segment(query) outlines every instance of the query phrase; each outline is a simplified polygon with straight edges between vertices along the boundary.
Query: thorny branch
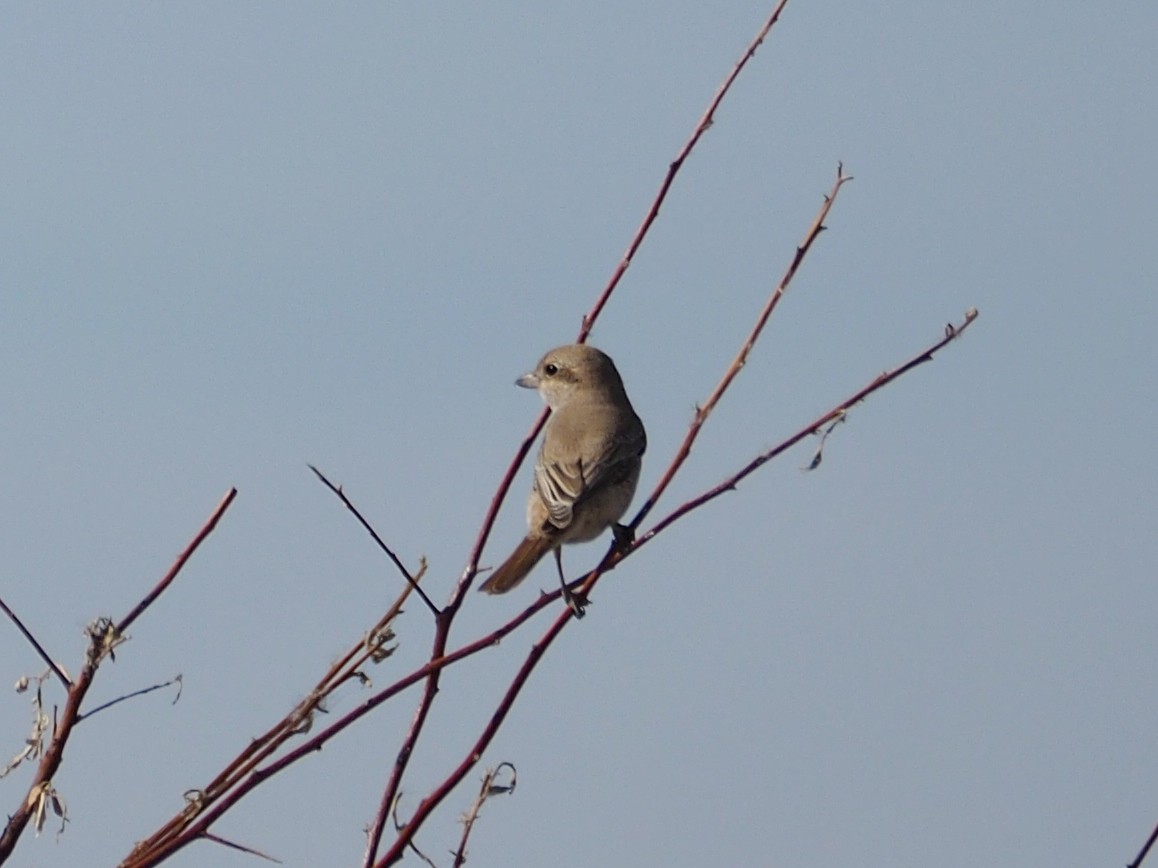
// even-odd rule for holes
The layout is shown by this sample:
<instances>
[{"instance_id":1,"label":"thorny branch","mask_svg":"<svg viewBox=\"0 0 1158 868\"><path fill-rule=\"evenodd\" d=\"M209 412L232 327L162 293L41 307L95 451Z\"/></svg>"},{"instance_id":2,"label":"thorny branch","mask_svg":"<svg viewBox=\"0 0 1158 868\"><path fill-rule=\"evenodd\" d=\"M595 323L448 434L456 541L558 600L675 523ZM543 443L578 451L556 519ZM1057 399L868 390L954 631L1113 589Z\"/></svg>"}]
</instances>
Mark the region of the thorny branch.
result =
<instances>
[{"instance_id":1,"label":"thorny branch","mask_svg":"<svg viewBox=\"0 0 1158 868\"><path fill-rule=\"evenodd\" d=\"M414 586L407 583L385 613L360 641L334 662L302 701L264 734L254 739L205 787L192 792L185 808L144 841L138 843L122 866L155 865L196 839L206 837L213 822L237 804L253 789L297 760L319 749L331 738L362 716L420 679L425 673L415 674L410 681L402 679L360 704L358 708L278 760L262 767L288 740L312 731L316 714L330 695L342 685L352 680L365 684L370 682L364 671L365 664L382 662L392 654L394 634L391 624L399 615ZM421 581L427 570L424 560L413 580Z\"/></svg>"},{"instance_id":2,"label":"thorny branch","mask_svg":"<svg viewBox=\"0 0 1158 868\"><path fill-rule=\"evenodd\" d=\"M331 492L335 494L371 536L379 547L389 558L413 590L420 598L433 615L437 618L439 614L438 608L419 585L417 579L412 575L392 549L386 544L354 504L349 500L341 486L335 486L315 465L309 464L309 468L315 475Z\"/></svg>"},{"instance_id":3,"label":"thorny branch","mask_svg":"<svg viewBox=\"0 0 1158 868\"><path fill-rule=\"evenodd\" d=\"M629 526L635 529L651 511L689 455L703 425L747 361L751 351L811 247L825 227L824 223L843 185L852 178L843 174L843 165L838 164L836 179L829 193L825 196L821 207L786 270L757 317L752 328L733 361L703 405L698 409L686 435L675 456L653 491Z\"/></svg>"},{"instance_id":4,"label":"thorny branch","mask_svg":"<svg viewBox=\"0 0 1158 868\"><path fill-rule=\"evenodd\" d=\"M506 688L490 718L457 767L422 800L408 821L396 824L397 836L381 858L378 851L386 822L397 806L402 781L439 687L442 670L491 647L559 599L561 590L541 594L533 603L488 634L449 651L451 625L479 569L479 561L500 508L516 474L548 416L544 410L520 446L500 482L448 604L440 610L418 585L426 566L413 577L341 490L311 466L321 481L337 495L400 570L407 583L396 602L360 644L335 663L300 705L265 734L248 745L207 787L189 792L187 807L133 851L122 866L156 865L193 840L206 839L229 844L210 831L212 825L258 786L321 747L359 719L412 686L423 684L423 692L394 760L375 818L368 831L363 865L384 866L399 861L428 817L478 764L544 654L572 618L571 610L563 607L532 648ZM362 667L390 655L391 624L411 590L416 591L435 618L435 632L428 661L379 690L330 725L311 735L317 710L336 687L352 679L368 681ZM613 544L596 568L575 582L588 592L605 573L683 516L731 489L760 466L808 436L823 434L823 427L845 417L851 407L902 374L927 360L970 325L977 313L970 311L962 325L949 328L944 339L876 380L778 446L759 455L718 486L681 505L628 545ZM640 527L689 455L699 431L742 367L768 320L818 235L846 177L839 168L836 182L781 279L718 385L698 410L682 445L630 527ZM609 281L584 319L577 340L584 342L657 217L678 172L708 128L733 83L777 21L788 0L781 0L719 89L667 173L648 212ZM467 815L455 865L465 862L466 844L484 798L481 793ZM139 611L108 630L98 654L109 653ZM289 738L309 736L280 756L276 755ZM495 788L492 773L487 773L482 792ZM164 589L165 579L144 604Z\"/></svg>"},{"instance_id":5,"label":"thorny branch","mask_svg":"<svg viewBox=\"0 0 1158 868\"><path fill-rule=\"evenodd\" d=\"M80 715L77 721L78 724L83 721L124 701L162 689L177 684L177 692L171 703L175 705L179 700L182 692L183 682L183 675L179 674L165 682L152 685L115 698L91 710Z\"/></svg>"},{"instance_id":6,"label":"thorny branch","mask_svg":"<svg viewBox=\"0 0 1158 868\"><path fill-rule=\"evenodd\" d=\"M704 114L670 166L648 212L604 289L583 319L577 342L585 342L599 316L652 226L679 171L713 121L715 113L742 71L779 19L788 0L779 0L773 11L718 89ZM445 655L451 624L478 572L479 559L512 482L548 417L549 411L545 408L539 415L501 480L482 523L466 567L460 577L448 605L439 618L430 658L434 660ZM438 691L440 670L429 676L409 729L403 740L368 833L363 863L364 868L373 864L391 807L394 803L409 761Z\"/></svg>"},{"instance_id":7,"label":"thorny branch","mask_svg":"<svg viewBox=\"0 0 1158 868\"><path fill-rule=\"evenodd\" d=\"M459 845L455 852L454 868L461 868L466 862L466 845L484 803L494 795L510 795L514 793L517 782L517 770L511 762L501 762L496 767L485 772L478 794L461 820L464 827ZM497 783L501 774L509 775L505 783Z\"/></svg>"},{"instance_id":8,"label":"thorny branch","mask_svg":"<svg viewBox=\"0 0 1158 868\"><path fill-rule=\"evenodd\" d=\"M614 543L598 566L574 584L589 592L603 573L651 540L681 517L711 501L726 491L733 490L740 481L773 458L808 436L815 434L827 423L847 413L848 409L910 370L932 359L935 353L957 338L977 317L977 311L970 308L960 326L948 325L943 338L895 368L880 375L867 385L777 446L759 455L722 483L680 506L625 549ZM454 770L420 802L409 822L399 833L394 843L373 868L382 868L394 864L400 859L414 833L446 797L456 788L484 754L540 660L574 615L565 606L541 638L534 644L480 735ZM553 601L562 595L561 589L541 595L538 602ZM681 460L682 448L672 461Z\"/></svg>"},{"instance_id":9,"label":"thorny branch","mask_svg":"<svg viewBox=\"0 0 1158 868\"><path fill-rule=\"evenodd\" d=\"M42 795L56 792L51 783L62 761L64 749L75 726L81 717L81 705L94 680L99 664L125 636L125 631L170 585L201 544L213 530L236 496L238 490L231 488L202 527L156 586L116 625L109 619L100 619L89 627L90 643L83 668L68 690L64 709L56 725L50 742L41 759L27 795L10 818L0 838L0 865L10 856L27 825L44 803Z\"/></svg>"},{"instance_id":10,"label":"thorny branch","mask_svg":"<svg viewBox=\"0 0 1158 868\"><path fill-rule=\"evenodd\" d=\"M719 87L692 133L668 168L667 173L651 206L604 289L597 299L590 312L585 316L576 343L584 343L591 331L597 318L629 266L656 218L677 175L705 132L713 125L715 113L747 64L753 57L779 19L789 0L779 0L773 11Z\"/></svg>"},{"instance_id":11,"label":"thorny branch","mask_svg":"<svg viewBox=\"0 0 1158 868\"><path fill-rule=\"evenodd\" d=\"M1134 860L1128 864L1127 868L1140 868L1140 867L1158 838L1158 825L1153 830Z\"/></svg>"},{"instance_id":12,"label":"thorny branch","mask_svg":"<svg viewBox=\"0 0 1158 868\"><path fill-rule=\"evenodd\" d=\"M72 682L62 669L51 657L36 638L27 628L16 614L8 606L1 598L0 607L30 644L56 677L60 680L61 684L66 690L72 686Z\"/></svg>"}]
</instances>

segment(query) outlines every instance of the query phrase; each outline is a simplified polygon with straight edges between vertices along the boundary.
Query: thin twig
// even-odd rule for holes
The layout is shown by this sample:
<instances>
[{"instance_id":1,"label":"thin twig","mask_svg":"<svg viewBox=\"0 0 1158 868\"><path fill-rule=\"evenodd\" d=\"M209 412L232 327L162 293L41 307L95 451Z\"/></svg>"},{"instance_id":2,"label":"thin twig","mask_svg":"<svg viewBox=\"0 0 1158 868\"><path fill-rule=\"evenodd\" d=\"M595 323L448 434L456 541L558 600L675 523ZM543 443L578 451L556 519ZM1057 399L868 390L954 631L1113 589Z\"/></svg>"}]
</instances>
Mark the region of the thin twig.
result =
<instances>
[{"instance_id":1,"label":"thin twig","mask_svg":"<svg viewBox=\"0 0 1158 868\"><path fill-rule=\"evenodd\" d=\"M576 338L577 344L586 342L598 318L649 232L680 170L714 120L715 114L748 62L755 54L779 18L789 0L779 0L775 8L719 87L691 134L669 166L666 174L646 214L605 286L590 309L583 317L580 330ZM478 570L478 563L502 504L517 473L550 414L549 409L545 408L539 414L508 467L487 510L450 606L457 610Z\"/></svg>"},{"instance_id":2,"label":"thin twig","mask_svg":"<svg viewBox=\"0 0 1158 868\"><path fill-rule=\"evenodd\" d=\"M368 831L362 866L373 865L385 826L386 818L400 791L401 781L409 763L413 749L420 735L438 692L442 671L440 667L426 678L422 696L417 706L409 728L403 738L402 745L395 755L395 759L375 816ZM444 648L448 638L449 618L442 618L439 623L435 640L435 653Z\"/></svg>"},{"instance_id":3,"label":"thin twig","mask_svg":"<svg viewBox=\"0 0 1158 868\"><path fill-rule=\"evenodd\" d=\"M394 864L401 859L410 840L434 810L455 788L478 762L498 731L518 696L543 655L573 616L572 609L564 607L541 639L534 644L482 732L458 766L428 795L420 802L410 820L400 832L383 857L373 864L373 868L384 868ZM554 594L561 595L561 589Z\"/></svg>"},{"instance_id":4,"label":"thin twig","mask_svg":"<svg viewBox=\"0 0 1158 868\"><path fill-rule=\"evenodd\" d=\"M123 636L129 627L168 587L203 541L215 528L218 522L232 503L238 493L236 488L230 488L206 523L178 557L169 570L149 593L116 625L116 632Z\"/></svg>"},{"instance_id":5,"label":"thin twig","mask_svg":"<svg viewBox=\"0 0 1158 868\"><path fill-rule=\"evenodd\" d=\"M836 179L830 191L824 198L823 203L786 270L757 317L753 326L734 359L704 404L698 409L676 454L647 500L629 526L636 529L654 507L690 453L703 425L745 364L756 342L812 246L825 227L824 223L842 187L852 177L844 175L842 165L838 163Z\"/></svg>"},{"instance_id":6,"label":"thin twig","mask_svg":"<svg viewBox=\"0 0 1158 868\"><path fill-rule=\"evenodd\" d=\"M337 496L346 508L353 514L379 547L384 551L411 587L419 596L433 615L437 618L439 614L439 610L418 583L398 557L382 539L368 521L346 495L341 487L334 485L315 465L309 464L309 468L328 489Z\"/></svg>"},{"instance_id":7,"label":"thin twig","mask_svg":"<svg viewBox=\"0 0 1158 868\"><path fill-rule=\"evenodd\" d=\"M788 0L781 0L719 88L687 141L671 164L648 212L604 289L583 319L576 342L585 342L599 316L652 226L680 169L713 121L715 113L741 72L778 20ZM546 421L550 411L543 409L507 469L489 506L464 570L444 611L445 619L438 625L430 659L444 656L450 625L478 572L478 563L499 511L517 472ZM367 866L373 863L390 808L396 796L415 744L420 736L429 710L438 692L439 672L433 672L398 754L369 834L363 864Z\"/></svg>"},{"instance_id":8,"label":"thin twig","mask_svg":"<svg viewBox=\"0 0 1158 868\"><path fill-rule=\"evenodd\" d=\"M216 835L206 833L203 837L207 840L220 844L228 848L234 849L247 854L256 856L265 860L278 864L284 864L282 861L275 858L255 849L228 840Z\"/></svg>"},{"instance_id":9,"label":"thin twig","mask_svg":"<svg viewBox=\"0 0 1158 868\"><path fill-rule=\"evenodd\" d=\"M692 133L668 168L667 173L648 212L591 311L585 316L577 340L578 344L585 342L597 318L632 261L658 214L677 175L705 132L713 125L715 113L744 68L757 51L779 18L789 0L780 0L773 11L717 90L714 96Z\"/></svg>"},{"instance_id":10,"label":"thin twig","mask_svg":"<svg viewBox=\"0 0 1158 868\"><path fill-rule=\"evenodd\" d=\"M183 680L180 674L168 681L137 690L109 701L89 711L78 716L77 724L92 717L101 712L121 702L176 684L178 685L177 696L171 701L174 705L180 698Z\"/></svg>"},{"instance_id":11,"label":"thin twig","mask_svg":"<svg viewBox=\"0 0 1158 868\"><path fill-rule=\"evenodd\" d=\"M147 840L139 842L122 866L142 866L155 864L204 834L214 820L227 811L262 780L274 773L259 775L254 771L289 739L308 729L313 712L337 687L354 677L368 660L377 659L383 642L390 635L389 624L400 614L413 586L405 585L392 605L363 639L335 662L302 702L263 735L255 739L204 788L198 792L195 812L182 811L153 833ZM320 741L317 736L309 742L311 750L293 754L289 761L277 767L276 772L307 754L317 750L332 736L358 718L344 719L322 733L327 736ZM363 713L370 711L377 703L361 706ZM426 570L425 563L415 578L420 581ZM424 671L413 679L412 684L425 675Z\"/></svg>"},{"instance_id":12,"label":"thin twig","mask_svg":"<svg viewBox=\"0 0 1158 868\"><path fill-rule=\"evenodd\" d=\"M454 852L454 868L461 868L466 862L466 849L469 838L484 804L492 796L501 794L508 795L514 793L517 782L517 770L511 762L503 761L494 768L487 770L483 777L478 794L463 818L463 831L458 848ZM502 771L509 771L510 779L509 784L495 784L497 777Z\"/></svg>"},{"instance_id":13,"label":"thin twig","mask_svg":"<svg viewBox=\"0 0 1158 868\"><path fill-rule=\"evenodd\" d=\"M410 844L410 849L424 862L431 868L438 868L437 864L420 849L412 840ZM394 827L397 832L404 825L400 819L398 813L401 801L401 793L392 807L391 813Z\"/></svg>"},{"instance_id":14,"label":"thin twig","mask_svg":"<svg viewBox=\"0 0 1158 868\"><path fill-rule=\"evenodd\" d=\"M77 678L68 690L64 710L55 724L53 737L39 764L27 796L9 819L0 838L0 865L10 856L32 816L35 801L28 797L50 785L59 770L65 747L80 716L80 708L93 682L100 662L111 646L109 636L123 636L123 632L172 582L191 556L212 531L237 494L237 489L231 488L209 518L163 578L115 627L109 621L109 630L102 634L90 633L90 646L86 654L86 662Z\"/></svg>"},{"instance_id":15,"label":"thin twig","mask_svg":"<svg viewBox=\"0 0 1158 868\"><path fill-rule=\"evenodd\" d=\"M1158 839L1158 826L1157 824L1133 862L1129 863L1127 868L1140 868L1140 867L1154 844Z\"/></svg>"},{"instance_id":16,"label":"thin twig","mask_svg":"<svg viewBox=\"0 0 1158 868\"><path fill-rule=\"evenodd\" d=\"M72 682L64 672L53 660L39 642L25 626L18 616L10 609L0 597L0 607L13 622L29 643L33 646L37 653L61 682L65 689L72 687Z\"/></svg>"},{"instance_id":17,"label":"thin twig","mask_svg":"<svg viewBox=\"0 0 1158 868\"><path fill-rule=\"evenodd\" d=\"M352 724L402 692L427 678L430 674L493 647L549 605L555 598L548 595L541 595L520 613L492 632L460 647L442 657L427 662L361 702L358 706L279 758L260 768L255 768L247 754L245 764L246 776L240 781L237 774L223 772L215 782L198 794L197 810L188 815L182 814L172 819L146 841L140 843L121 864L121 868L144 868L155 865L204 834L213 824L251 792L267 780L279 774L305 757L314 755L329 742ZM216 800L212 807L206 807L215 796ZM232 770L239 763L240 758L231 765ZM222 793L227 784L228 792Z\"/></svg>"},{"instance_id":18,"label":"thin twig","mask_svg":"<svg viewBox=\"0 0 1158 868\"><path fill-rule=\"evenodd\" d=\"M789 449L807 437L815 435L828 423L846 416L851 408L864 400L873 393L914 368L932 360L935 354L961 335L978 316L978 310L970 308L966 313L964 320L958 325L947 325L944 337L893 369L887 371L834 407L775 446L761 453L742 468L717 485L678 507L637 539L633 546L633 550L645 544L682 517L726 492L734 490L739 483L761 466Z\"/></svg>"},{"instance_id":19,"label":"thin twig","mask_svg":"<svg viewBox=\"0 0 1158 868\"><path fill-rule=\"evenodd\" d=\"M932 359L933 355L961 334L977 317L977 311L970 308L961 326L947 325L944 338L897 367L879 376L871 383L778 446L763 453L723 483L678 508L624 551L613 545L598 567L580 580L582 587L588 591L606 570L628 556L684 515L702 506L725 491L732 490L738 482L761 466L851 407L910 370ZM436 808L463 779L482 757L541 658L572 617L572 610L564 607L545 633L531 649L484 729L458 766L419 804L410 820L381 859L374 864L374 868L384 868L400 860L410 838ZM562 595L561 589L540 595L538 602L553 601Z\"/></svg>"}]
</instances>

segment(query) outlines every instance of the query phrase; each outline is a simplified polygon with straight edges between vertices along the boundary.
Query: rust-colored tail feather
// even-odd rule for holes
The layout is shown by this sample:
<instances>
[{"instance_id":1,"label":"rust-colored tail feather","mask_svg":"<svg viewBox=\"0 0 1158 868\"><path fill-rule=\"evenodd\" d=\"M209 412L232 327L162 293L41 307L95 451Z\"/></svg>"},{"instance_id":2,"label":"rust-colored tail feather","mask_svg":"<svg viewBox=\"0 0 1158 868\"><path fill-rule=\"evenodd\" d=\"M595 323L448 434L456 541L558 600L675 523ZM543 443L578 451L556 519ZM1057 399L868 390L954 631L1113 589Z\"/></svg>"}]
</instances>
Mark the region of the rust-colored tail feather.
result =
<instances>
[{"instance_id":1,"label":"rust-colored tail feather","mask_svg":"<svg viewBox=\"0 0 1158 868\"><path fill-rule=\"evenodd\" d=\"M527 537L517 546L515 550L502 565L497 568L479 588L480 591L492 594L506 593L520 583L543 557L554 548L551 540L543 537L533 538Z\"/></svg>"}]
</instances>

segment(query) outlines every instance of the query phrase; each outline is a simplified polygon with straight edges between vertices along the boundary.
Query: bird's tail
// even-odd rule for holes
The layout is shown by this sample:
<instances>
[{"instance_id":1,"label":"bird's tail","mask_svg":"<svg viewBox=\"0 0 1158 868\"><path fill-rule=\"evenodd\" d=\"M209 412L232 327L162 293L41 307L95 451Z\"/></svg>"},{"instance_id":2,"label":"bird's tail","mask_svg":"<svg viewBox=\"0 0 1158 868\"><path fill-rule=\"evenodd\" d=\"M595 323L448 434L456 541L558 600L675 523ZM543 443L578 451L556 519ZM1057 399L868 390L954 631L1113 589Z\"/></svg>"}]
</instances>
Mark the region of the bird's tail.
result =
<instances>
[{"instance_id":1,"label":"bird's tail","mask_svg":"<svg viewBox=\"0 0 1158 868\"><path fill-rule=\"evenodd\" d=\"M489 594L505 593L520 583L543 557L554 547L551 540L543 537L532 538L527 536L516 548L503 564L496 569L478 589Z\"/></svg>"}]
</instances>

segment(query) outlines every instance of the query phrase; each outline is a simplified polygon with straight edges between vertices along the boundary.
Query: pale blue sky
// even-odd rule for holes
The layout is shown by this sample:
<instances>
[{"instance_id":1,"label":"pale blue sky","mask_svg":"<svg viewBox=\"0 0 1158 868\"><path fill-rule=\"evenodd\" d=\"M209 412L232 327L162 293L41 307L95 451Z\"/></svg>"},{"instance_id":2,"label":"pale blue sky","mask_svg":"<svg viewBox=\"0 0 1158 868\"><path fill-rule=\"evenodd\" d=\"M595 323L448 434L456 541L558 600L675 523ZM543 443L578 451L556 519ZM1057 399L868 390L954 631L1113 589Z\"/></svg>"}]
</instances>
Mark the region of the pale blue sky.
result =
<instances>
[{"instance_id":1,"label":"pale blue sky","mask_svg":"<svg viewBox=\"0 0 1158 868\"><path fill-rule=\"evenodd\" d=\"M1158 818L1158 646L1158 466L1153 453L1158 262L1155 4L793 3L718 115L592 337L617 360L650 437L642 488L650 490L828 191L839 159L855 177L764 338L654 518L713 483L935 337L973 305L982 315L962 342L855 410L812 475L802 446L641 551L600 585L590 614L551 650L485 761L519 767L517 795L489 804L472 840L471 866L944 866L1125 864ZM331 660L371 625L398 587L394 571L305 467L312 461L341 483L408 563L430 558L429 591L442 601L462 567L493 488L539 404L511 382L552 345L569 341L647 208L668 164L772 4L620 1L577 4L150 4L59 7L5 3L0 31L0 403L0 592L66 667L78 667L88 620L123 614L160 575L230 484L241 492L223 525L99 678L96 702L183 672L186 693L174 708L156 694L104 714L79 729L57 782L73 817L65 837L22 841L17 866L112 865L247 742L290 708ZM299 866L354 865L413 699L405 697L246 802L217 831ZM404 810L466 752L514 668L548 623L544 616L493 652L451 672L405 789ZM490 628L555 581L546 567L508 598L472 598L455 632L464 641ZM432 627L416 605L400 624L401 652L373 675L383 685L426 655ZM475 775L420 836L431 855L453 847ZM17 751L29 727L27 698L0 695L0 760ZM41 665L13 628L0 625L0 676L9 683ZM498 562L521 534L525 474L497 526L485 561ZM203 844L170 865L253 866L253 859ZM25 770L0 782L0 800L11 813L28 784ZM569 550L571 570L592 564L603 547Z\"/></svg>"}]
</instances>

